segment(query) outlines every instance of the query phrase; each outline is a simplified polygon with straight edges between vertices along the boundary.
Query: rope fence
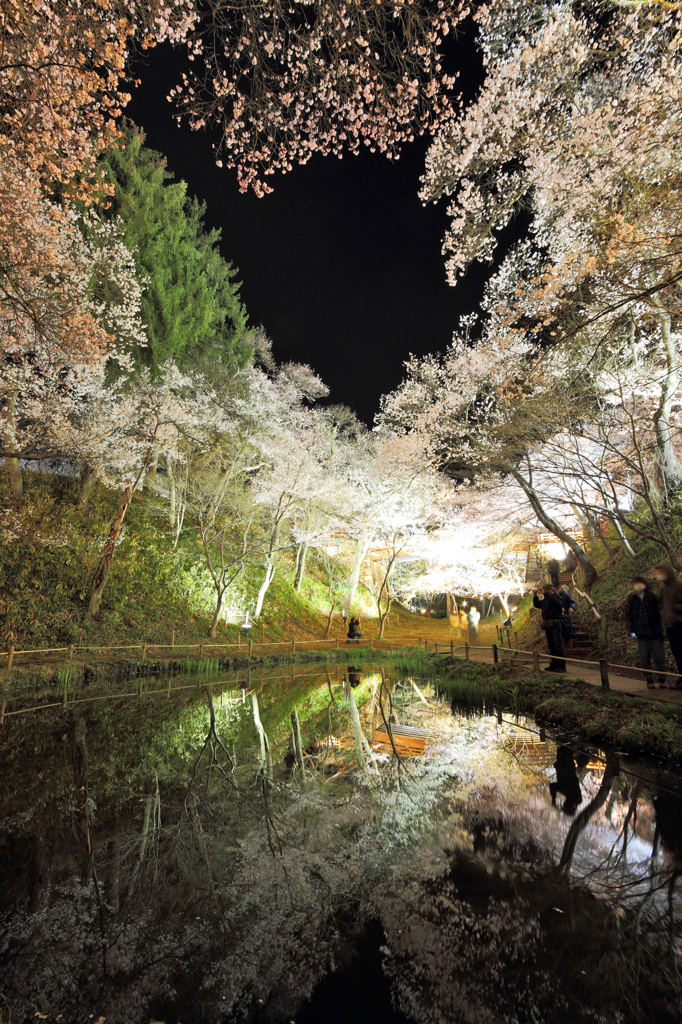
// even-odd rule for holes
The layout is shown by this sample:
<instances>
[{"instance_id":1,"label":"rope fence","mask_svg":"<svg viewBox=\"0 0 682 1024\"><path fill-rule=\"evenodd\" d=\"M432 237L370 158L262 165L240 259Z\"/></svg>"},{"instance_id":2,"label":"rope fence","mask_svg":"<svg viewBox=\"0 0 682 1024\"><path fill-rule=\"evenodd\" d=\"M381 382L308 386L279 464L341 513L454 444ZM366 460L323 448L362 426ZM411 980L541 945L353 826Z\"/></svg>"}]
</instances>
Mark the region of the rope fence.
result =
<instances>
[{"instance_id":1,"label":"rope fence","mask_svg":"<svg viewBox=\"0 0 682 1024\"><path fill-rule=\"evenodd\" d=\"M499 665L503 658L525 663L531 662L536 670L540 670L540 659L551 660L551 655L511 646L511 637L507 631L507 646L500 642L489 645L449 642L430 641L422 636L401 637L399 641L389 637L373 637L351 640L339 637L281 640L259 640L238 638L236 642L217 642L203 640L186 643L176 643L174 634L170 643L159 643L148 641L124 645L71 645L53 648L20 649L10 644L7 651L0 651L0 658L6 658L5 667L9 672L18 657L41 656L51 654L66 654L66 661L70 662L77 652L104 652L113 657L118 653L140 650L143 662L151 652L188 652L188 658L194 653L202 660L206 653L232 650L250 656L266 649L278 648L296 653L324 645L336 650L346 646L368 649L404 648L418 646L427 652L431 649L437 655L461 656L463 650L465 660L470 660L473 652L483 651L491 653L493 665ZM594 660L579 658L563 657L563 661L586 667L594 667L600 671L602 689L610 689L609 671L623 671L669 678L679 678L680 672L645 669L635 666L609 662L605 659Z\"/></svg>"}]
</instances>

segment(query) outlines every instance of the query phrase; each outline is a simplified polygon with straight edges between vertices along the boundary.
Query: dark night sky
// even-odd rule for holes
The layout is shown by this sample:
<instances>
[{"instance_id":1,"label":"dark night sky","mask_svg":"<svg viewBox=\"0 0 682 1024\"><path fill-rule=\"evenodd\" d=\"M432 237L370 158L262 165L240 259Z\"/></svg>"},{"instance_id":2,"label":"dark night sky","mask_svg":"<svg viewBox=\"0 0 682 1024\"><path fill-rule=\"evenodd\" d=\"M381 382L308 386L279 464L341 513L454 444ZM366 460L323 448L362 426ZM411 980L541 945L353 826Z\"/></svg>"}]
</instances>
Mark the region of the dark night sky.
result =
<instances>
[{"instance_id":1,"label":"dark night sky","mask_svg":"<svg viewBox=\"0 0 682 1024\"><path fill-rule=\"evenodd\" d=\"M455 290L446 284L441 244L447 222L445 201L424 208L417 195L427 144L425 140L405 148L397 163L367 151L340 159L316 156L305 166L267 180L275 192L261 199L239 192L234 170L216 168L208 134L177 126L165 96L181 75L182 57L165 45L149 52L135 72L141 81L126 112L145 131L148 145L163 152L174 175L187 181L190 192L207 203L207 224L222 228L222 254L240 270L241 292L252 325L262 324L273 342L276 360L309 362L331 389L329 401L349 405L370 425L382 394L392 390L402 379L402 363L409 355L444 350L460 316L478 307L485 274L474 268ZM469 94L477 87L481 75L473 46L463 39L455 57L461 69L460 87Z\"/></svg>"}]
</instances>

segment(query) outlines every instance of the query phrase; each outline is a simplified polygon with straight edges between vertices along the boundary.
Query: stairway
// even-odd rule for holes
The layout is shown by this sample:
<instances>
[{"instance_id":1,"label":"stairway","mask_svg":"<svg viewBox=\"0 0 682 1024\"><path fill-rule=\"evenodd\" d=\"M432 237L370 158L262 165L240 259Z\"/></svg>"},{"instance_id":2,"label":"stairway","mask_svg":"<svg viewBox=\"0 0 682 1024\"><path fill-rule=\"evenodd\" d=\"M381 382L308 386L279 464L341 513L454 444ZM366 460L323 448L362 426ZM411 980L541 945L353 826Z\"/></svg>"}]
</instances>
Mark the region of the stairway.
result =
<instances>
[{"instance_id":1,"label":"stairway","mask_svg":"<svg viewBox=\"0 0 682 1024\"><path fill-rule=\"evenodd\" d=\"M525 581L528 583L535 583L539 582L543 570L543 566L540 558L538 545L532 544L529 548L527 557Z\"/></svg>"}]
</instances>

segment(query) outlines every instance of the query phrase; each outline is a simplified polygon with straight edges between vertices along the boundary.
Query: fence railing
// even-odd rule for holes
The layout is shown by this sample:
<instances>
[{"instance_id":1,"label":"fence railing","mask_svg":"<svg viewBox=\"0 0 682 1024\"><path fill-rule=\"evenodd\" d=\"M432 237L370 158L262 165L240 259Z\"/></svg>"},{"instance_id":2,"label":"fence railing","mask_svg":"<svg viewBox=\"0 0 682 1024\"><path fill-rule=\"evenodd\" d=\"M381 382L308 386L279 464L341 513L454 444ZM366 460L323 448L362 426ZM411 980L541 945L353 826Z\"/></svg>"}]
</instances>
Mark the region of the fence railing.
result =
<instances>
[{"instance_id":1,"label":"fence railing","mask_svg":"<svg viewBox=\"0 0 682 1024\"><path fill-rule=\"evenodd\" d=\"M233 650L250 656L267 648L278 648L296 653L322 645L337 649L347 644L367 649L404 648L418 645L427 652L431 650L438 655L444 654L454 657L463 651L465 660L470 660L472 651L485 651L491 654L493 665L499 665L503 656L512 655L517 662L531 662L535 670L540 670L540 660L553 660L551 655L535 651L528 651L511 646L511 637L507 635L508 647L503 644L481 645L465 643L430 641L422 636L391 638L370 637L352 641L340 637L281 640L269 640L239 639L235 642L223 643L203 640L176 644L174 636L170 644L142 641L136 644L120 645L69 645L65 647L22 649L10 644L7 651L0 651L0 657L6 658L5 667L9 671L17 657L62 653L66 655L66 662L71 661L76 652L105 652L112 656L120 652L141 650L143 662L153 652L187 652L186 657L196 656L201 660L209 652ZM643 674L679 678L680 672L666 672L609 662L605 659L594 660L579 658L563 657L563 661L584 666L593 666L599 670L602 688L610 689L609 671L618 670Z\"/></svg>"},{"instance_id":2,"label":"fence railing","mask_svg":"<svg viewBox=\"0 0 682 1024\"><path fill-rule=\"evenodd\" d=\"M395 647L415 646L424 643L428 649L428 643L423 637L409 636L401 639L372 637L358 641L351 641L343 637L316 638L277 640L258 640L247 638L225 643L202 640L185 643L177 642L173 639L171 643L159 643L148 640L133 644L76 645L72 644L63 647L23 649L10 643L6 651L0 651L0 658L6 658L6 668L11 669L16 658L25 656L55 654L65 654L67 661L71 661L75 654L81 652L102 652L113 655L119 652L138 650L142 651L142 660L146 660L149 653L167 651L176 652L188 651L190 656L194 651L199 658L203 658L206 652L231 649L251 655L259 649L276 647L295 652L302 651L307 648L325 644L337 649L347 644L373 648L380 645L389 645Z\"/></svg>"}]
</instances>

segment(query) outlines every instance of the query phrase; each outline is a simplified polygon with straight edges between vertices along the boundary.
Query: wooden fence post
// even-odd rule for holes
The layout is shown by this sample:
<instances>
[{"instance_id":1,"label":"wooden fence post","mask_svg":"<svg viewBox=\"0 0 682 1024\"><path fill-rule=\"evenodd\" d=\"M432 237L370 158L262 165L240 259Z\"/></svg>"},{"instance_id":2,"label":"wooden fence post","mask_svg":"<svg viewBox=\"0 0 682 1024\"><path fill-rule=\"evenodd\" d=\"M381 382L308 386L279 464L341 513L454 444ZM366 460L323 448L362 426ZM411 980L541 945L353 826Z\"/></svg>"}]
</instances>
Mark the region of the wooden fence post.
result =
<instances>
[{"instance_id":1,"label":"wooden fence post","mask_svg":"<svg viewBox=\"0 0 682 1024\"><path fill-rule=\"evenodd\" d=\"M419 638L419 643L421 647L423 644L423 639L421 635Z\"/></svg>"},{"instance_id":2,"label":"wooden fence post","mask_svg":"<svg viewBox=\"0 0 682 1024\"><path fill-rule=\"evenodd\" d=\"M15 649L13 644L10 644L8 649L7 664L7 672L11 671L14 654Z\"/></svg>"},{"instance_id":3,"label":"wooden fence post","mask_svg":"<svg viewBox=\"0 0 682 1024\"><path fill-rule=\"evenodd\" d=\"M428 640L424 640L424 647L426 652L428 653Z\"/></svg>"},{"instance_id":4,"label":"wooden fence post","mask_svg":"<svg viewBox=\"0 0 682 1024\"><path fill-rule=\"evenodd\" d=\"M70 661L72 660L74 651L74 646L75 645L71 644L68 649L68 656L67 660Z\"/></svg>"},{"instance_id":5,"label":"wooden fence post","mask_svg":"<svg viewBox=\"0 0 682 1024\"><path fill-rule=\"evenodd\" d=\"M0 725L4 725L4 721L6 705L6 701L4 699L0 705Z\"/></svg>"},{"instance_id":6,"label":"wooden fence post","mask_svg":"<svg viewBox=\"0 0 682 1024\"><path fill-rule=\"evenodd\" d=\"M438 643L436 640L435 645L435 653L437 654L439 653L438 648Z\"/></svg>"},{"instance_id":7,"label":"wooden fence post","mask_svg":"<svg viewBox=\"0 0 682 1024\"><path fill-rule=\"evenodd\" d=\"M174 647L175 645L175 631L173 628L172 632L171 643L171 647Z\"/></svg>"},{"instance_id":8,"label":"wooden fence post","mask_svg":"<svg viewBox=\"0 0 682 1024\"><path fill-rule=\"evenodd\" d=\"M465 651L465 660L469 660L470 658L469 645L468 641L465 641L464 645Z\"/></svg>"},{"instance_id":9,"label":"wooden fence post","mask_svg":"<svg viewBox=\"0 0 682 1024\"><path fill-rule=\"evenodd\" d=\"M608 670L608 662L603 659L599 661L600 668L601 680L602 689L606 690L610 689L609 675Z\"/></svg>"},{"instance_id":10,"label":"wooden fence post","mask_svg":"<svg viewBox=\"0 0 682 1024\"><path fill-rule=\"evenodd\" d=\"M142 648L142 661L146 660L147 648L147 642L146 639L143 643Z\"/></svg>"},{"instance_id":11,"label":"wooden fence post","mask_svg":"<svg viewBox=\"0 0 682 1024\"><path fill-rule=\"evenodd\" d=\"M450 652L451 656L454 656L454 640L451 640L450 643Z\"/></svg>"},{"instance_id":12,"label":"wooden fence post","mask_svg":"<svg viewBox=\"0 0 682 1024\"><path fill-rule=\"evenodd\" d=\"M79 632L78 648L80 649L82 645L82 628Z\"/></svg>"},{"instance_id":13,"label":"wooden fence post","mask_svg":"<svg viewBox=\"0 0 682 1024\"><path fill-rule=\"evenodd\" d=\"M373 649L373 639L374 638L370 637L370 649Z\"/></svg>"},{"instance_id":14,"label":"wooden fence post","mask_svg":"<svg viewBox=\"0 0 682 1024\"><path fill-rule=\"evenodd\" d=\"M293 640L292 641L292 652L295 653L296 647L296 643L295 639Z\"/></svg>"},{"instance_id":15,"label":"wooden fence post","mask_svg":"<svg viewBox=\"0 0 682 1024\"><path fill-rule=\"evenodd\" d=\"M339 639L337 636L336 640L336 644L335 645L338 650L339 646Z\"/></svg>"},{"instance_id":16,"label":"wooden fence post","mask_svg":"<svg viewBox=\"0 0 682 1024\"><path fill-rule=\"evenodd\" d=\"M204 644L203 641L200 643L199 656L199 660L203 659Z\"/></svg>"},{"instance_id":17,"label":"wooden fence post","mask_svg":"<svg viewBox=\"0 0 682 1024\"><path fill-rule=\"evenodd\" d=\"M535 671L540 671L540 661L539 654L537 651L533 651L533 667Z\"/></svg>"},{"instance_id":18,"label":"wooden fence post","mask_svg":"<svg viewBox=\"0 0 682 1024\"><path fill-rule=\"evenodd\" d=\"M499 659L498 650L498 645L493 643L492 648L493 660L493 664L497 667Z\"/></svg>"},{"instance_id":19,"label":"wooden fence post","mask_svg":"<svg viewBox=\"0 0 682 1024\"><path fill-rule=\"evenodd\" d=\"M249 658L252 654L252 641L253 640L249 639L249 645L248 650Z\"/></svg>"}]
</instances>

